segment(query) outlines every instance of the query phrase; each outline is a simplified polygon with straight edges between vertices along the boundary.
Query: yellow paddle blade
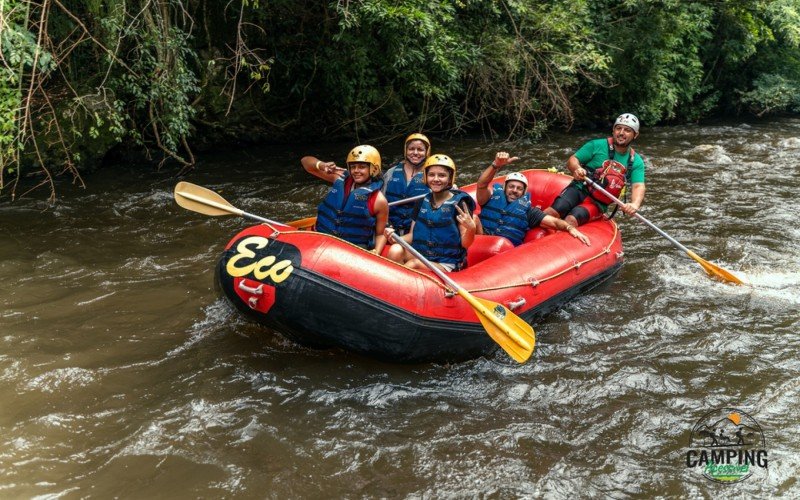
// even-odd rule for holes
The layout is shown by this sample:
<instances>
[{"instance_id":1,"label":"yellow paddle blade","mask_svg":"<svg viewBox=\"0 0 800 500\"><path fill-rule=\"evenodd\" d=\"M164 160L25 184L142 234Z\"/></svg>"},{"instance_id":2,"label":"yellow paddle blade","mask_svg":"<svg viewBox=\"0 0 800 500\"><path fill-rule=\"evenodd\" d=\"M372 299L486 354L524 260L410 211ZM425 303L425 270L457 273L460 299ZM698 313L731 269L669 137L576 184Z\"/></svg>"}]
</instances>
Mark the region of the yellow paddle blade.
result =
<instances>
[{"instance_id":1,"label":"yellow paddle blade","mask_svg":"<svg viewBox=\"0 0 800 500\"><path fill-rule=\"evenodd\" d=\"M242 211L232 205L215 192L208 189L185 181L181 181L174 187L174 197L177 204L183 208L204 214L213 216L232 215L242 215Z\"/></svg>"},{"instance_id":2,"label":"yellow paddle blade","mask_svg":"<svg viewBox=\"0 0 800 500\"><path fill-rule=\"evenodd\" d=\"M529 359L532 354L535 343L535 334L533 328L526 322L502 305L488 300L472 296L465 290L461 289L457 292L471 304L478 318L491 338L517 362L523 363Z\"/></svg>"},{"instance_id":3,"label":"yellow paddle blade","mask_svg":"<svg viewBox=\"0 0 800 500\"><path fill-rule=\"evenodd\" d=\"M301 230L310 229L315 225L317 217L309 217L307 218L301 219L293 221L287 223L287 225L294 227Z\"/></svg>"},{"instance_id":4,"label":"yellow paddle blade","mask_svg":"<svg viewBox=\"0 0 800 500\"><path fill-rule=\"evenodd\" d=\"M704 260L691 250L686 253L701 265L708 275L718 278L722 280L736 284L745 284L742 280L730 272L722 268Z\"/></svg>"}]
</instances>

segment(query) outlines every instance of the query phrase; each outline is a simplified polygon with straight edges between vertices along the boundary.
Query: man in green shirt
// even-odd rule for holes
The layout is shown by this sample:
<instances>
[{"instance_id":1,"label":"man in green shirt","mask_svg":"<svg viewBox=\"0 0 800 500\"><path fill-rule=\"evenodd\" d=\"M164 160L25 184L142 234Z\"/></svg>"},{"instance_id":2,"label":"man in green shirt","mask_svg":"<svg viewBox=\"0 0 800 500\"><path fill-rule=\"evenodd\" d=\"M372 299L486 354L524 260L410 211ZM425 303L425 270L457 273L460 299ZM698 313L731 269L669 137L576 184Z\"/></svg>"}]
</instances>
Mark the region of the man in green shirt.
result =
<instances>
[{"instance_id":1,"label":"man in green shirt","mask_svg":"<svg viewBox=\"0 0 800 500\"><path fill-rule=\"evenodd\" d=\"M625 172L625 179L631 190L630 202L624 204L620 209L628 215L634 214L640 207L644 199L645 191L645 165L640 155L633 150L631 144L639 136L639 120L634 114L624 113L617 118L612 129L612 137L592 140L584 144L567 162L567 167L574 179L544 212L549 215L562 218L571 225L578 226L601 216L607 209L607 200L603 200L588 190L583 180L588 177L598 182L597 174L611 162Z\"/></svg>"}]
</instances>

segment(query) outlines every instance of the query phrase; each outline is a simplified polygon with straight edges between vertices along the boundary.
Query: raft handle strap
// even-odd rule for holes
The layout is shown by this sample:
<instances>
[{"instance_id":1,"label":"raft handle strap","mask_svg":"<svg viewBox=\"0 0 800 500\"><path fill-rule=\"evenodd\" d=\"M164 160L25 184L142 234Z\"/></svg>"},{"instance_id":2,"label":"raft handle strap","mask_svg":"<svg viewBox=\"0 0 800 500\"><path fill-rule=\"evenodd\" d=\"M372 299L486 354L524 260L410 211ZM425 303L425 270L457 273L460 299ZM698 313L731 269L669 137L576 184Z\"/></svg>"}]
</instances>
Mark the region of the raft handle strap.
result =
<instances>
[{"instance_id":1,"label":"raft handle strap","mask_svg":"<svg viewBox=\"0 0 800 500\"><path fill-rule=\"evenodd\" d=\"M525 305L526 303L526 299L524 298L519 298L519 299L515 301L511 301L507 303L507 308L513 311Z\"/></svg>"},{"instance_id":2,"label":"raft handle strap","mask_svg":"<svg viewBox=\"0 0 800 500\"><path fill-rule=\"evenodd\" d=\"M263 295L263 284L260 284L257 288L253 288L245 285L244 280L239 282L238 288L243 291L252 295Z\"/></svg>"}]
</instances>

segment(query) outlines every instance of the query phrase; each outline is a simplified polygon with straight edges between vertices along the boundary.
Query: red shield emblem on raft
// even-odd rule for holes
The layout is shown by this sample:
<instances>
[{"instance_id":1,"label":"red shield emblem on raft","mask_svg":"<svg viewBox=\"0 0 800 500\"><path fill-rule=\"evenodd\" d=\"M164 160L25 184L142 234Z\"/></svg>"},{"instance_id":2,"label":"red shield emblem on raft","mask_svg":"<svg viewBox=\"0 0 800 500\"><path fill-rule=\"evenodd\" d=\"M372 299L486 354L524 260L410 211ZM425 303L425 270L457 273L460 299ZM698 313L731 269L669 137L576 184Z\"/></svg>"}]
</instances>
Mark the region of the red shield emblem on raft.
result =
<instances>
[{"instance_id":1,"label":"red shield emblem on raft","mask_svg":"<svg viewBox=\"0 0 800 500\"><path fill-rule=\"evenodd\" d=\"M275 287L262 283L244 278L234 278L233 281L235 292L244 303L253 310L263 313L267 313L275 303L276 292Z\"/></svg>"}]
</instances>

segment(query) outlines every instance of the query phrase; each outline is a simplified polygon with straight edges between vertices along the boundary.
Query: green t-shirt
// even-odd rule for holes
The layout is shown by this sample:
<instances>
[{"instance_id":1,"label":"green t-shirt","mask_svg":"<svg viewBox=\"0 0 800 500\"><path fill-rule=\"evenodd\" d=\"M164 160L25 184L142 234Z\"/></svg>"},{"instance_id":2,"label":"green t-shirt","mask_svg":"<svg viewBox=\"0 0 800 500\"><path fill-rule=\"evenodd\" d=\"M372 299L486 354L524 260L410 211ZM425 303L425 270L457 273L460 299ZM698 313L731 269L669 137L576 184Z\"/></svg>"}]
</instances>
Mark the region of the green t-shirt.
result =
<instances>
[{"instance_id":1,"label":"green t-shirt","mask_svg":"<svg viewBox=\"0 0 800 500\"><path fill-rule=\"evenodd\" d=\"M582 166L591 173L596 169L602 166L603 162L609 159L608 139L595 139L587 142L574 154ZM626 174L626 180L632 184L645 182L645 165L643 160L639 154L635 152L633 164L628 170ZM627 149L625 153L618 153L615 149L614 154L614 160L615 160L628 168L629 151Z\"/></svg>"}]
</instances>

